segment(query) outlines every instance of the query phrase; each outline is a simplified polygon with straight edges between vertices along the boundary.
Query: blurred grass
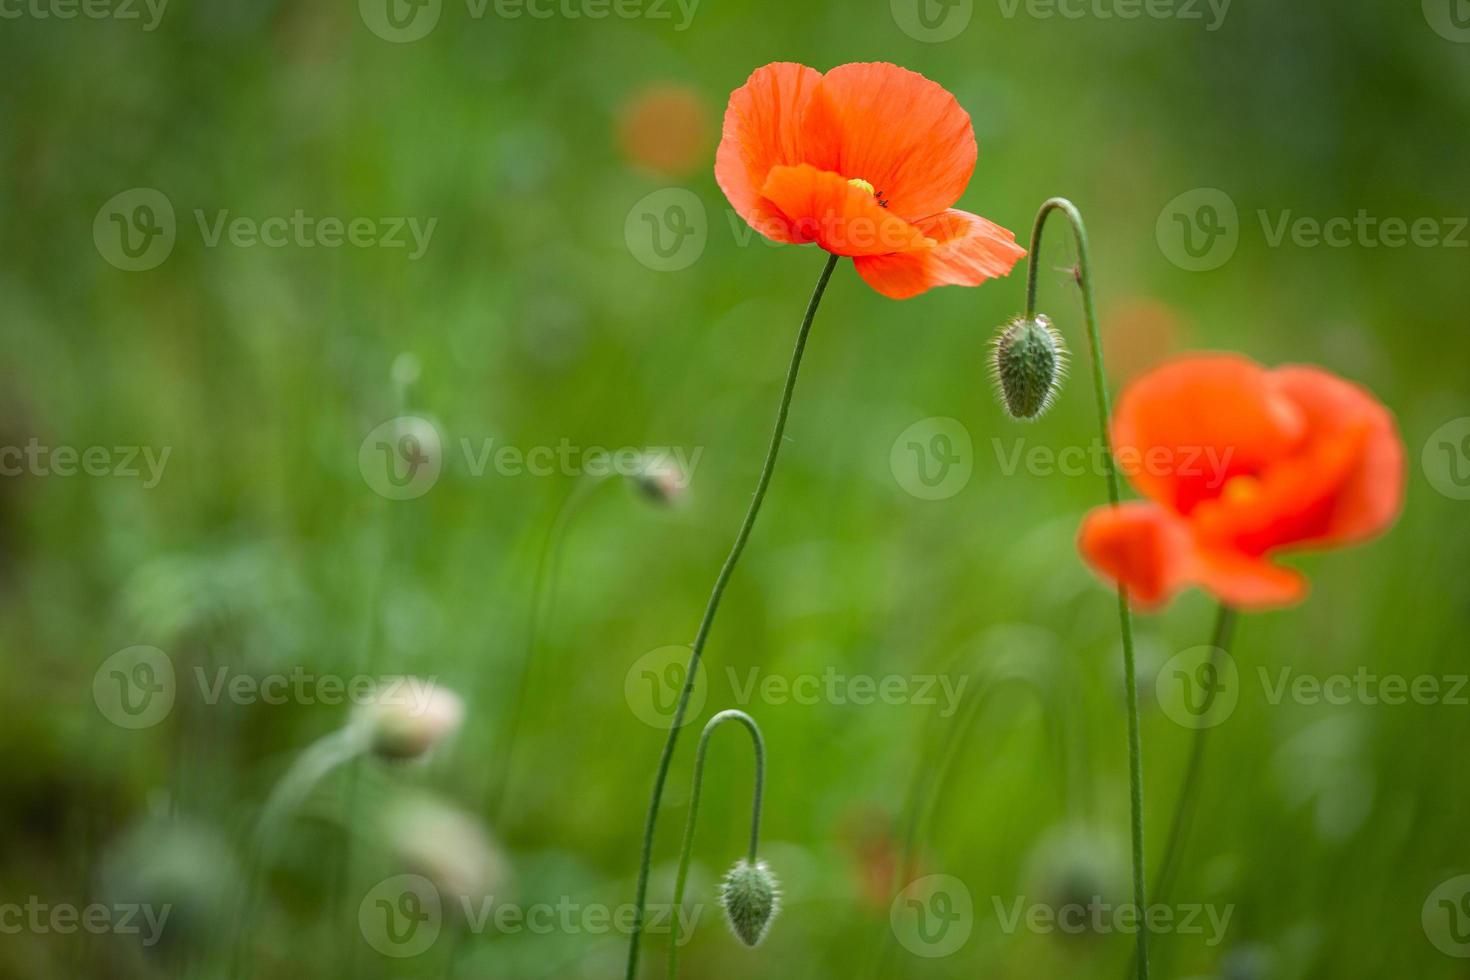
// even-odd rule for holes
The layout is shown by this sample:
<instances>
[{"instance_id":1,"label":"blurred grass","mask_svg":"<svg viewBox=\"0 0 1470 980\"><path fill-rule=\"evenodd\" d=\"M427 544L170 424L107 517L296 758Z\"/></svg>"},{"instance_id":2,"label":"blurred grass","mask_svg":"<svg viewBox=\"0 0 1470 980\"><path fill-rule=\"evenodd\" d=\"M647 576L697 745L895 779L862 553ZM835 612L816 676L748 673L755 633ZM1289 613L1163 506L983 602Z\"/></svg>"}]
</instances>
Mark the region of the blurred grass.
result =
<instances>
[{"instance_id":1,"label":"blurred grass","mask_svg":"<svg viewBox=\"0 0 1470 980\"><path fill-rule=\"evenodd\" d=\"M109 21L5 20L0 39L10 77L0 104L4 444L171 446L166 478L150 491L129 479L7 477L0 485L0 705L7 772L0 810L0 895L91 901L102 855L147 814L171 807L235 840L294 751L342 722L345 712L319 705L180 707L165 726L127 733L100 718L90 696L93 671L115 649L149 643L188 667L432 674L472 699L458 747L428 769L388 774L474 805L507 704L504 684L476 699L476 676L510 677L522 651L531 569L568 478L474 476L456 448L460 437L514 445L701 447L690 506L661 513L617 492L596 496L570 528L560 592L540 653L554 673L529 703L513 804L497 834L517 870L512 901L628 902L648 781L663 734L635 719L621 694L626 670L646 650L686 641L753 483L795 323L822 257L739 238L709 169L723 98L761 63L892 60L954 90L974 118L982 156L964 205L1024 234L1041 199L1065 193L1089 218L1105 325L1144 301L1167 309L1175 337L1109 353L1143 362L1175 348L1237 348L1265 362L1313 361L1367 384L1396 410L1411 457L1408 505L1398 529L1370 547L1304 560L1315 594L1304 607L1245 619L1234 650L1244 674L1286 663L1310 672L1463 673L1470 599L1464 505L1434 491L1418 463L1429 432L1467 411L1464 250L1268 247L1255 212L1414 217L1463 215L1470 72L1464 49L1429 31L1417 5L1235 6L1218 33L1184 21L1008 20L984 3L959 39L924 45L898 31L885 3L702 3L688 32L653 21L470 19L453 3L427 40L394 46L365 31L352 4L172 2L157 32ZM979 722L925 851L928 867L962 877L978 900L975 937L954 958L904 961L902 976L1121 976L1129 942L1001 933L987 897L1023 894L1028 856L1051 827L1085 817L1111 835L1125 830L1123 723L1111 605L1071 551L1076 519L1102 496L1100 479L1001 473L994 439L1053 447L1086 444L1095 428L1081 371L1043 423L1018 429L995 408L982 363L992 328L1021 306L1021 278L890 303L842 266L818 318L772 495L710 643L708 713L735 702L727 671L932 674L1009 624L1037 624L1054 634L1063 714L1087 789L1067 795L1034 703L1008 698ZM1167 976L1216 975L1240 949L1268 949L1274 977L1466 975L1424 940L1419 906L1438 882L1469 870L1461 838L1470 787L1455 757L1470 729L1464 708L1270 705L1249 695L1214 737L1200 818L1179 893L1237 907L1226 949L1160 939ZM754 705L771 749L765 833L788 907L762 950L739 950L708 913L684 957L688 976L860 976L887 924L887 899L866 897L862 883L914 772L932 708ZM344 848L332 788L273 893L275 913L252 942L285 975L432 975L439 961L334 956L357 912L334 905L327 865ZM438 217L425 258L385 249L205 248L193 212ZM423 364L406 409L436 419L449 442L444 477L423 499L395 504L374 496L356 467L363 435L396 410L388 371L403 351ZM614 135L617 115L646 85L687 85L708 106L708 152L687 177L652 176L627 163ZM179 213L178 245L159 270L126 274L100 259L89 232L101 203L134 185L162 189ZM468 944L461 976L609 976L619 972L620 937L520 934ZM1157 246L1153 227L1166 201L1199 186L1223 188L1241 208L1240 251L1218 271L1181 272ZM954 499L925 503L902 491L887 463L897 433L931 415L959 418L975 440L975 477ZM622 236L633 202L666 185L692 189L711 219L707 250L688 270L660 274L636 262ZM161 968L106 938L0 935L0 962L16 976L151 976ZM693 885L705 889L737 854L748 791L744 749L714 744ZM1155 710L1145 719L1150 829L1160 843L1188 736ZM1156 663L1207 638L1209 602L1194 594L1139 625ZM657 853L666 895L692 751L684 740ZM1078 308L1062 273L1043 278L1043 305L1080 349ZM380 854L354 845L355 885L373 880ZM1067 266L1062 235L1038 262Z\"/></svg>"}]
</instances>

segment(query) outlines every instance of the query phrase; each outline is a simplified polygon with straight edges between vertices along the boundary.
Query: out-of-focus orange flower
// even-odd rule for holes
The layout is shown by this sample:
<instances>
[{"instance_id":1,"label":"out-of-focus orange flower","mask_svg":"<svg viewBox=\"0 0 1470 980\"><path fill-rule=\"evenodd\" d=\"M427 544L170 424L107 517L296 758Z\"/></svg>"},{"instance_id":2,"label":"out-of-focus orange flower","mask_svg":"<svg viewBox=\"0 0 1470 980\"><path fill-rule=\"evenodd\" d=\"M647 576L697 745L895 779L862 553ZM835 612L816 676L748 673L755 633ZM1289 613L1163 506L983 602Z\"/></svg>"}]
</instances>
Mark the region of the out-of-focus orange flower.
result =
<instances>
[{"instance_id":1,"label":"out-of-focus orange flower","mask_svg":"<svg viewBox=\"0 0 1470 980\"><path fill-rule=\"evenodd\" d=\"M679 85L660 85L643 90L626 103L619 115L618 124L619 141L626 158L636 165L657 174L676 177L688 174L706 157L710 125L708 108L699 94L690 88Z\"/></svg>"},{"instance_id":2,"label":"out-of-focus orange flower","mask_svg":"<svg viewBox=\"0 0 1470 980\"><path fill-rule=\"evenodd\" d=\"M908 298L940 285L974 285L1007 273L1025 253L1011 232L969 212L952 209L973 174L977 153L970 117L947 90L922 76L886 62L840 65L825 74L795 63L774 63L759 69L730 97L715 165L716 180L739 215L766 238L785 243L815 243L832 254L852 257L859 274L877 291L894 299Z\"/></svg>"},{"instance_id":3,"label":"out-of-focus orange flower","mask_svg":"<svg viewBox=\"0 0 1470 980\"><path fill-rule=\"evenodd\" d=\"M1129 595L1145 608L1160 606L1181 588L1196 584L1229 604L1245 609L1293 604L1305 596L1308 584L1299 573L1270 561L1282 549L1339 546L1372 538L1386 529L1400 512L1405 478L1405 452L1391 413L1366 390L1317 367L1289 365L1270 370L1236 354L1207 354L1172 360L1131 383L1120 396L1111 427L1117 465L1148 500L1093 510L1084 520L1078 539L1083 558L1102 575L1127 587Z\"/></svg>"},{"instance_id":4,"label":"out-of-focus orange flower","mask_svg":"<svg viewBox=\"0 0 1470 980\"><path fill-rule=\"evenodd\" d=\"M1174 309L1160 300L1145 296L1139 296L1121 302L1102 324L1109 376L1121 380L1135 377L1169 357L1187 344L1188 330Z\"/></svg>"}]
</instances>

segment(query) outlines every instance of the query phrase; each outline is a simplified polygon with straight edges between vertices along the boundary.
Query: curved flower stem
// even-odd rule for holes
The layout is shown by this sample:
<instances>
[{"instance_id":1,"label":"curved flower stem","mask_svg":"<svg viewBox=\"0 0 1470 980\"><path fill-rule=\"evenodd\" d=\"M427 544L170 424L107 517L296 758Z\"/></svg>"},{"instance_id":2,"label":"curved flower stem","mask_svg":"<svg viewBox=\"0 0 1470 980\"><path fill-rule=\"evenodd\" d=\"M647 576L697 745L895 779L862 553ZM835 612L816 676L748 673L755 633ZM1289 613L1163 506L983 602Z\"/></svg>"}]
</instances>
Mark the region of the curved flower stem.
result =
<instances>
[{"instance_id":1,"label":"curved flower stem","mask_svg":"<svg viewBox=\"0 0 1470 980\"><path fill-rule=\"evenodd\" d=\"M732 709L719 712L711 718L702 732L695 759L690 800L671 908L671 937L668 949L667 980L676 980L678 949L681 942L679 913L683 900L688 871L691 860L707 747L712 734L722 723L735 721L747 727L752 739L755 759L754 790L748 856L749 861L753 866L757 859L765 767L765 750L763 737L757 723L743 711Z\"/></svg>"},{"instance_id":2,"label":"curved flower stem","mask_svg":"<svg viewBox=\"0 0 1470 980\"><path fill-rule=\"evenodd\" d=\"M361 729L349 723L346 727L330 732L303 750L275 786L262 810L247 849L246 877L243 898L235 924L230 976L241 976L244 939L250 928L258 898L260 878L274 853L273 849L284 821L295 812L320 782L337 768L358 758L366 750L367 742Z\"/></svg>"},{"instance_id":3,"label":"curved flower stem","mask_svg":"<svg viewBox=\"0 0 1470 980\"><path fill-rule=\"evenodd\" d=\"M1110 503L1116 507L1120 501L1119 485L1109 434L1110 405L1092 283L1089 246L1084 222L1076 206L1064 198L1052 198L1043 203L1036 218L1030 242L1025 314L1028 319L1035 317L1037 296L1040 247L1046 219L1054 211L1063 212L1070 224L1077 244L1077 260L1074 276L1081 292L1091 354L1092 373L1103 453L1105 479ZM1136 938L1137 974L1139 980L1148 979L1148 925L1144 838L1142 754L1137 683L1130 608L1126 588L1120 585L1118 589L1118 609L1123 652L1127 702L1133 883L1135 903L1140 922Z\"/></svg>"},{"instance_id":4,"label":"curved flower stem","mask_svg":"<svg viewBox=\"0 0 1470 980\"><path fill-rule=\"evenodd\" d=\"M626 980L635 980L656 823L664 787L679 733L693 689L704 647L723 593L750 536L774 471L805 346L816 312L839 257L830 255L812 293L799 331L786 379L771 440L751 503L728 556L718 575L692 646L684 684L672 718L656 773L644 829L626 976Z\"/></svg>"},{"instance_id":5,"label":"curved flower stem","mask_svg":"<svg viewBox=\"0 0 1470 980\"><path fill-rule=\"evenodd\" d=\"M516 694L506 714L507 722L495 746L493 768L486 790L485 809L495 826L500 826L511 780L514 776L514 760L517 738L532 685L541 623L550 617L556 598L556 586L565 536L572 519L596 489L608 480L606 474L594 476L585 476L576 483L560 503L542 543L532 587L526 632L526 643L516 683ZM491 682L495 679L491 658L483 658L479 678L476 684L476 695L482 704L489 702ZM543 604L547 615L542 615Z\"/></svg>"}]
</instances>

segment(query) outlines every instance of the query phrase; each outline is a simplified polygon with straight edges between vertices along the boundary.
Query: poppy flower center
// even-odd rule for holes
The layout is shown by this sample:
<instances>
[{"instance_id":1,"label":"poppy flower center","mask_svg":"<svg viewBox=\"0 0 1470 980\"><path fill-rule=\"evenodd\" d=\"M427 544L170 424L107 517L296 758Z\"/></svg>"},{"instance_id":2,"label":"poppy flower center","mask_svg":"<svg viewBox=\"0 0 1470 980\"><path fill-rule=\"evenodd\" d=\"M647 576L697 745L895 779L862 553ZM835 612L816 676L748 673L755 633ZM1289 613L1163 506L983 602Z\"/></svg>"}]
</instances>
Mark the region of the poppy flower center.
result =
<instances>
[{"instance_id":1,"label":"poppy flower center","mask_svg":"<svg viewBox=\"0 0 1470 980\"><path fill-rule=\"evenodd\" d=\"M868 193L876 198L878 204L882 207L887 208L889 203L884 199L881 191L875 190L873 184L866 180L861 178L852 178L847 181L849 185L855 187Z\"/></svg>"},{"instance_id":2,"label":"poppy flower center","mask_svg":"<svg viewBox=\"0 0 1470 980\"><path fill-rule=\"evenodd\" d=\"M1242 475L1231 478L1223 486L1221 496L1226 502L1241 505L1248 505L1261 495L1261 482L1255 477Z\"/></svg>"}]
</instances>

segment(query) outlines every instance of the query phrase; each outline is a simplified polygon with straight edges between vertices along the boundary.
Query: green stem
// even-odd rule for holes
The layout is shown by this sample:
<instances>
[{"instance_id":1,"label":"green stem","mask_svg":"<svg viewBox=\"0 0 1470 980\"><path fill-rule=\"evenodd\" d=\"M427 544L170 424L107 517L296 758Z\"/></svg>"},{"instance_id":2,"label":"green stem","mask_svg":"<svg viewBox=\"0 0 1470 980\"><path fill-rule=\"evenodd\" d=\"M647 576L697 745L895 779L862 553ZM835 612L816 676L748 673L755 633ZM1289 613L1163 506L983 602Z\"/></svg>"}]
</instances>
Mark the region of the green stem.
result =
<instances>
[{"instance_id":1,"label":"green stem","mask_svg":"<svg viewBox=\"0 0 1470 980\"><path fill-rule=\"evenodd\" d=\"M938 766L917 765L916 778L910 789L905 805L899 857L896 865L898 882L909 883L917 873L920 842L933 840L936 815L942 812L950 774L961 755L960 748L969 743L987 704L1007 678L983 678L979 690L972 695L947 731L938 754ZM1069 770L1068 747L1053 703L1041 688L1028 682L1022 682L1036 693L1041 710L1047 718L1048 737L1060 757L1061 769ZM892 930L884 930L877 953L872 959L872 978L889 976L888 964L895 942Z\"/></svg>"},{"instance_id":2,"label":"green stem","mask_svg":"<svg viewBox=\"0 0 1470 980\"><path fill-rule=\"evenodd\" d=\"M520 727L532 685L541 622L548 619L555 603L557 578L565 535L572 519L596 488L606 481L606 476L585 476L578 481L560 503L543 541L533 582L526 632L526 643L516 684L516 693L506 712L506 726L496 743L484 808L497 828L502 826L509 785L514 776L514 756ZM493 658L482 658L480 676L476 684L476 695L483 707L491 701L491 685L500 679L491 668ZM547 615L541 615L544 603Z\"/></svg>"},{"instance_id":3,"label":"green stem","mask_svg":"<svg viewBox=\"0 0 1470 980\"><path fill-rule=\"evenodd\" d=\"M800 328L785 383L771 440L751 503L731 550L718 575L691 649L684 685L675 708L656 773L644 829L626 976L626 980L636 980L639 949L657 818L664 787L679 733L694 686L703 649L724 591L751 533L769 485L784 436L785 427L803 353L816 312L839 257L830 255L813 291Z\"/></svg>"},{"instance_id":4,"label":"green stem","mask_svg":"<svg viewBox=\"0 0 1470 980\"><path fill-rule=\"evenodd\" d=\"M1153 890L1156 900L1162 898L1172 887L1186 841L1197 801L1200 774L1209 730L1213 725L1203 722L1195 730L1190 753ZM1219 608L1211 641L1210 664L1217 670L1221 655L1227 651L1236 618L1234 609L1222 602Z\"/></svg>"},{"instance_id":5,"label":"green stem","mask_svg":"<svg viewBox=\"0 0 1470 980\"><path fill-rule=\"evenodd\" d=\"M356 725L349 724L322 737L302 751L273 789L263 809L248 843L244 895L236 921L230 975L234 977L242 975L244 941L255 915L261 878L275 853L275 846L288 818L295 813L317 785L328 775L341 766L358 758L368 746L363 733Z\"/></svg>"},{"instance_id":6,"label":"green stem","mask_svg":"<svg viewBox=\"0 0 1470 980\"><path fill-rule=\"evenodd\" d=\"M1120 501L1119 485L1108 427L1111 412L1092 282L1089 245L1084 222L1076 206L1064 198L1051 198L1043 204L1036 217L1030 243L1025 315L1030 320L1036 312L1040 247L1046 219L1054 211L1063 212L1070 224L1077 244L1077 264L1073 274L1081 292L1091 354L1091 366L1103 452L1105 478L1110 503L1116 507ZM1118 608L1123 651L1128 722L1132 865L1135 904L1140 918L1136 939L1137 977L1142 980L1148 979L1148 926L1144 836L1142 753L1137 682L1130 609L1126 589L1121 583L1118 589Z\"/></svg>"},{"instance_id":7,"label":"green stem","mask_svg":"<svg viewBox=\"0 0 1470 980\"><path fill-rule=\"evenodd\" d=\"M750 733L753 743L755 759L754 790L748 856L749 861L753 866L757 859L765 767L765 749L762 734L754 719L742 711L732 709L720 712L711 718L703 730L696 752L690 800L671 908L671 938L668 950L667 980L676 980L678 949L682 939L679 929L680 920L679 913L682 906L689 867L691 860L707 747L713 731L725 722L736 721L745 726Z\"/></svg>"},{"instance_id":8,"label":"green stem","mask_svg":"<svg viewBox=\"0 0 1470 980\"><path fill-rule=\"evenodd\" d=\"M1212 725L1202 723L1195 730L1190 753L1152 893L1155 901L1160 901L1172 888L1196 808L1199 780L1208 733ZM1236 611L1222 602L1217 614L1211 642L1210 664L1217 670L1221 654L1225 653L1235 624ZM1135 959L1130 958L1127 976L1133 976Z\"/></svg>"}]
</instances>

